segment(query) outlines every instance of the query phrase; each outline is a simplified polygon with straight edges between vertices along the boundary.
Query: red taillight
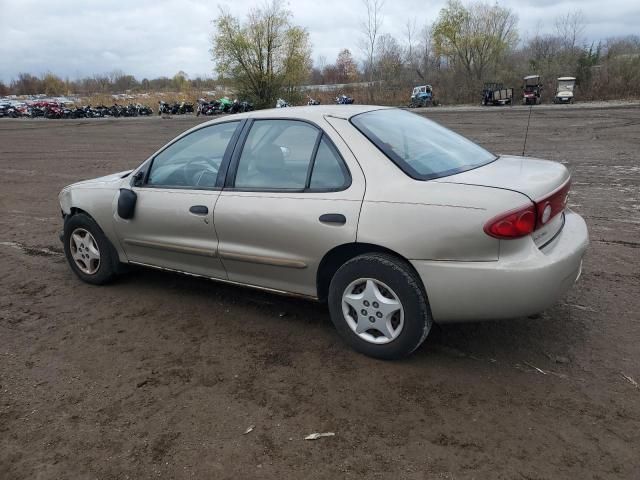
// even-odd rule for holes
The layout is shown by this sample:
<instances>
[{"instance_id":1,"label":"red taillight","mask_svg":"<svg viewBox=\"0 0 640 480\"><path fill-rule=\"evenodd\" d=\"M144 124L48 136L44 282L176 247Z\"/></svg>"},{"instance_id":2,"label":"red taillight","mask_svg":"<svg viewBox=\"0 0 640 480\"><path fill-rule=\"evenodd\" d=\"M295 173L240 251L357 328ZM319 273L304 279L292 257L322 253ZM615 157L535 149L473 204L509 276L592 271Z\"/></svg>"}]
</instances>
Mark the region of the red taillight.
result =
<instances>
[{"instance_id":1,"label":"red taillight","mask_svg":"<svg viewBox=\"0 0 640 480\"><path fill-rule=\"evenodd\" d=\"M566 206L570 187L570 180L566 180L568 181L560 187L558 189L542 199L536 201L537 215L538 226L543 226L553 217L564 210Z\"/></svg>"},{"instance_id":2,"label":"red taillight","mask_svg":"<svg viewBox=\"0 0 640 480\"><path fill-rule=\"evenodd\" d=\"M530 234L534 231L536 224L536 211L534 205L533 204L514 210L513 210L492 219L485 225L484 230L487 234L496 238L507 239L519 238Z\"/></svg>"},{"instance_id":3,"label":"red taillight","mask_svg":"<svg viewBox=\"0 0 640 480\"><path fill-rule=\"evenodd\" d=\"M543 226L559 213L565 209L570 188L570 179L567 182L547 196L537 201L533 204L510 211L493 218L485 225L484 230L488 235L501 239L508 239L519 238L530 234L535 230Z\"/></svg>"}]
</instances>

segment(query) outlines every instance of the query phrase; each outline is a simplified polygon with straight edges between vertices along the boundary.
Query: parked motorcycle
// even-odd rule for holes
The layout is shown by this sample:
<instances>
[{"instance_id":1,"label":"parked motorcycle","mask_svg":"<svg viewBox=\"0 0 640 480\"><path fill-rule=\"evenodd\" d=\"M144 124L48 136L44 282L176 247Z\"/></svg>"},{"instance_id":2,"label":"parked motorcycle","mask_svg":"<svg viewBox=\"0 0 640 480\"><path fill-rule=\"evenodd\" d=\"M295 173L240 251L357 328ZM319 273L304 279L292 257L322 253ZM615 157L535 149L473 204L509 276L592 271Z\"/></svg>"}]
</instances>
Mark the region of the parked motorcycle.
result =
<instances>
[{"instance_id":1,"label":"parked motorcycle","mask_svg":"<svg viewBox=\"0 0 640 480\"><path fill-rule=\"evenodd\" d=\"M82 107L78 106L74 108L69 109L68 115L69 116L65 118L85 118L86 116L85 111Z\"/></svg>"},{"instance_id":2,"label":"parked motorcycle","mask_svg":"<svg viewBox=\"0 0 640 480\"><path fill-rule=\"evenodd\" d=\"M1 105L0 106L0 118L4 117L15 118L22 116L22 112L15 106L11 104L3 104Z\"/></svg>"},{"instance_id":3,"label":"parked motorcycle","mask_svg":"<svg viewBox=\"0 0 640 480\"><path fill-rule=\"evenodd\" d=\"M336 103L339 104L352 104L354 103L354 99L353 98L346 95L338 95L340 96L336 97Z\"/></svg>"},{"instance_id":4,"label":"parked motorcycle","mask_svg":"<svg viewBox=\"0 0 640 480\"><path fill-rule=\"evenodd\" d=\"M59 119L63 117L63 108L61 105L54 103L49 103L45 108L44 114L45 118L54 119Z\"/></svg>"},{"instance_id":5,"label":"parked motorcycle","mask_svg":"<svg viewBox=\"0 0 640 480\"><path fill-rule=\"evenodd\" d=\"M229 113L233 104L233 102L227 97L223 97L218 100L219 103L218 108L218 113Z\"/></svg>"},{"instance_id":6,"label":"parked motorcycle","mask_svg":"<svg viewBox=\"0 0 640 480\"><path fill-rule=\"evenodd\" d=\"M194 108L193 104L184 102L170 104L163 101L159 101L158 115L167 114L176 115L190 113L194 113Z\"/></svg>"},{"instance_id":7,"label":"parked motorcycle","mask_svg":"<svg viewBox=\"0 0 640 480\"><path fill-rule=\"evenodd\" d=\"M253 111L255 108L253 104L247 101L244 101L240 102L241 110L239 111L243 112L246 112Z\"/></svg>"},{"instance_id":8,"label":"parked motorcycle","mask_svg":"<svg viewBox=\"0 0 640 480\"><path fill-rule=\"evenodd\" d=\"M197 103L196 114L197 116L202 115L212 116L218 113L220 102L216 100L208 101L204 98L200 98Z\"/></svg>"},{"instance_id":9,"label":"parked motorcycle","mask_svg":"<svg viewBox=\"0 0 640 480\"><path fill-rule=\"evenodd\" d=\"M229 111L229 113L241 113L249 111L252 111L254 108L252 104L246 101L242 101L242 102L236 99L235 99Z\"/></svg>"},{"instance_id":10,"label":"parked motorcycle","mask_svg":"<svg viewBox=\"0 0 640 480\"><path fill-rule=\"evenodd\" d=\"M159 101L158 114L158 115L167 114L171 114L171 109L170 105L163 101Z\"/></svg>"},{"instance_id":11,"label":"parked motorcycle","mask_svg":"<svg viewBox=\"0 0 640 480\"><path fill-rule=\"evenodd\" d=\"M143 116L149 116L153 114L152 109L149 107L145 105L140 104L136 104L136 108L138 112L138 115Z\"/></svg>"}]
</instances>

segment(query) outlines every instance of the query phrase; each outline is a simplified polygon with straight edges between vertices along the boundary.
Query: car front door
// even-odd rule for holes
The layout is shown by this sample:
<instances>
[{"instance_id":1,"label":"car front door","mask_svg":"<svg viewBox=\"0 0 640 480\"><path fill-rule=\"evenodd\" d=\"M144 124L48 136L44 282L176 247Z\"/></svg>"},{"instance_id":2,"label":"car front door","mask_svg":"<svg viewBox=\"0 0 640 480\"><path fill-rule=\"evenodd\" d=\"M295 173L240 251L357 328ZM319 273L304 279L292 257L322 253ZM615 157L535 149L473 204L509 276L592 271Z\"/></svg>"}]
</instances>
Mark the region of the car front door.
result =
<instances>
[{"instance_id":1,"label":"car front door","mask_svg":"<svg viewBox=\"0 0 640 480\"><path fill-rule=\"evenodd\" d=\"M220 195L215 210L215 226L219 239L219 254L231 281L316 297L316 272L323 255L334 247L346 243L355 242L359 214L364 193L364 176L357 162L344 143L328 124L323 124L324 129L305 121L284 119L255 119L246 127L232 159L224 189Z\"/></svg>"},{"instance_id":2,"label":"car front door","mask_svg":"<svg viewBox=\"0 0 640 480\"><path fill-rule=\"evenodd\" d=\"M239 131L240 121L233 121L207 126L193 131L179 138L157 154L140 169L132 181L131 189L137 194L134 217L128 220L115 216L117 235L130 262L175 270L217 278L226 278L226 273L217 254L218 241L213 221L213 212L221 190L224 175L221 171L229 157Z\"/></svg>"}]
</instances>

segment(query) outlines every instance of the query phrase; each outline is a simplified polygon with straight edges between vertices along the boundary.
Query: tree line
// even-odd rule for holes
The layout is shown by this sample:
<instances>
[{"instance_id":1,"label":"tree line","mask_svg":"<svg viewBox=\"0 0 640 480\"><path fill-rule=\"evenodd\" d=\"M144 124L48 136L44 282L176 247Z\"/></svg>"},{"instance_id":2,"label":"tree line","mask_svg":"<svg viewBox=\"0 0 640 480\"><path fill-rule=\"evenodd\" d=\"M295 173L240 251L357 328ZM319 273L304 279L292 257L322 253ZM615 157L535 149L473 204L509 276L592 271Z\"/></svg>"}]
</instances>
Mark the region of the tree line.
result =
<instances>
[{"instance_id":1,"label":"tree line","mask_svg":"<svg viewBox=\"0 0 640 480\"><path fill-rule=\"evenodd\" d=\"M50 73L37 77L23 72L7 86L0 83L0 95L45 93L51 95L70 93L84 94L161 91L199 92L223 85L236 91L238 96L252 101L259 107L273 107L277 98L284 97L292 103L301 103L305 97L300 85L368 83L366 87L346 87L344 92L353 95L359 103L396 104L407 103L410 90L414 85L431 84L440 103L478 103L483 82L500 82L517 90L526 74L542 75L548 99L552 97L558 76L576 76L578 85L577 97L581 100L640 98L640 36L614 37L587 44L584 34L586 24L584 16L579 10L567 12L553 19L550 33L537 33L522 39L518 30L518 18L514 11L498 4L473 0L463 3L459 0L449 0L434 22L420 25L415 17L406 20L401 37L385 33L385 0L360 0L362 5L358 41L342 49L334 61L321 56L314 62L308 29L295 24L293 15L282 0L271 0L259 7L251 9L244 18L237 17L222 8L214 20L210 54L215 66L216 79L190 78L182 71L171 77L138 80L133 76L118 71L76 80L64 80Z\"/></svg>"},{"instance_id":2,"label":"tree line","mask_svg":"<svg viewBox=\"0 0 640 480\"><path fill-rule=\"evenodd\" d=\"M0 81L0 96L13 95L31 95L42 94L53 96L76 94L88 96L98 94L161 92L177 92L188 93L215 89L219 83L212 78L204 78L198 77L190 79L186 73L181 71L177 73L172 77L145 78L138 80L135 76L118 71L105 74L99 74L74 80L64 79L51 73L46 73L40 76L36 76L28 73L20 73L7 85Z\"/></svg>"},{"instance_id":3,"label":"tree line","mask_svg":"<svg viewBox=\"0 0 640 480\"><path fill-rule=\"evenodd\" d=\"M306 29L294 24L292 15L281 0L272 0L261 7L252 9L244 21L223 10L215 21L211 53L219 75L260 106L272 106L277 96L289 96L294 102L303 96L295 87L305 83L314 85L339 83L368 82L370 86L351 89L359 101L383 104L407 103L411 87L425 83L433 86L439 101L447 103L479 102L483 82L500 82L517 90L526 74L540 74L543 78L549 99L553 96L556 78L560 76L576 76L578 85L578 98L585 100L640 97L640 36L615 37L587 44L584 35L586 23L581 11L571 11L554 18L552 32L521 38L517 28L518 18L514 11L493 2L449 0L434 22L419 26L415 17L406 21L402 39L385 32L384 0L362 0L362 16L359 24L360 36L356 48L343 48L333 63L321 56L314 64L311 60L312 50Z\"/></svg>"}]
</instances>

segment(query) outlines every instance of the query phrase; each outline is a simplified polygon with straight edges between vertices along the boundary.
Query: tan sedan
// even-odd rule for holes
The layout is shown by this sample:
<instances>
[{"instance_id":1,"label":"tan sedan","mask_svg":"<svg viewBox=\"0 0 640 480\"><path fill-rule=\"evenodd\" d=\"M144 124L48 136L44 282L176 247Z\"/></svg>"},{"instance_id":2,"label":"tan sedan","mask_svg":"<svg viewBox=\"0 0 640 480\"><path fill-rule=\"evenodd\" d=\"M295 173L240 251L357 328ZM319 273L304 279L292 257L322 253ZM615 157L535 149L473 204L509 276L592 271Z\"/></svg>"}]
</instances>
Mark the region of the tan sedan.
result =
<instances>
[{"instance_id":1,"label":"tan sedan","mask_svg":"<svg viewBox=\"0 0 640 480\"><path fill-rule=\"evenodd\" d=\"M144 265L328 302L332 320L342 337L358 351L381 358L397 358L411 353L424 341L434 321L445 322L509 318L538 313L557 301L578 279L588 238L585 221L566 207L571 175L562 164L538 159L494 155L470 141L425 118L403 110L369 106L316 106L243 113L201 124L178 137L133 170L64 187L59 197L64 219L63 246L72 270L84 281L98 285L114 279L123 264Z\"/></svg>"}]
</instances>

